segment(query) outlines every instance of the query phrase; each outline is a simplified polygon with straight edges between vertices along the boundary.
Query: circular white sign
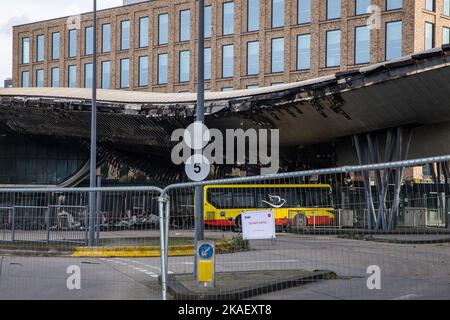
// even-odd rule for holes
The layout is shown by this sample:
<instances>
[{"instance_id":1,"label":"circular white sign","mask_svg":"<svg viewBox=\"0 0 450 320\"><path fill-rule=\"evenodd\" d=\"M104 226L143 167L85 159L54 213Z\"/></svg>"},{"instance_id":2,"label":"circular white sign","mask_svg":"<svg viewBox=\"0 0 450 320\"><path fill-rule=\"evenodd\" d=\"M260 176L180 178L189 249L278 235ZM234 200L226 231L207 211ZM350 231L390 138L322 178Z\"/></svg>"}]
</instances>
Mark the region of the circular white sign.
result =
<instances>
[{"instance_id":1,"label":"circular white sign","mask_svg":"<svg viewBox=\"0 0 450 320\"><path fill-rule=\"evenodd\" d=\"M184 141L188 147L194 150L199 150L203 149L207 145L210 140L210 133L208 128L201 122L196 121L187 127L184 133Z\"/></svg>"},{"instance_id":2,"label":"circular white sign","mask_svg":"<svg viewBox=\"0 0 450 320\"><path fill-rule=\"evenodd\" d=\"M185 171L188 177L193 181L197 181L197 182L205 180L208 176L210 172L210 162L206 157L201 154L195 154L187 159L185 166Z\"/></svg>"}]
</instances>

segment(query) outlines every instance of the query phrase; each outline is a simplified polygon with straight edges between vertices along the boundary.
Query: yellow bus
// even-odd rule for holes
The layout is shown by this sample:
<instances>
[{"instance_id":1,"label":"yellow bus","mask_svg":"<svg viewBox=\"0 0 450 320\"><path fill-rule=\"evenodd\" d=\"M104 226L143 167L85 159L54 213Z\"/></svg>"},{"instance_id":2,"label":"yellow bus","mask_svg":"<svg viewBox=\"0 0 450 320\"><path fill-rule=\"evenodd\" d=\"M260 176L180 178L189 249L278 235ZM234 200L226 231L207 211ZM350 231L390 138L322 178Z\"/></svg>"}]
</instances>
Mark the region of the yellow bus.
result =
<instances>
[{"instance_id":1,"label":"yellow bus","mask_svg":"<svg viewBox=\"0 0 450 320\"><path fill-rule=\"evenodd\" d=\"M222 185L213 185L205 186L204 191L204 222L206 226L227 227L233 227L237 229L241 227L241 213L246 211L269 210L273 210L275 217L276 225L285 227L290 224L297 226L329 226L334 225L334 210L332 200L332 189L330 185L326 184L250 184L241 185L226 184Z\"/></svg>"}]
</instances>

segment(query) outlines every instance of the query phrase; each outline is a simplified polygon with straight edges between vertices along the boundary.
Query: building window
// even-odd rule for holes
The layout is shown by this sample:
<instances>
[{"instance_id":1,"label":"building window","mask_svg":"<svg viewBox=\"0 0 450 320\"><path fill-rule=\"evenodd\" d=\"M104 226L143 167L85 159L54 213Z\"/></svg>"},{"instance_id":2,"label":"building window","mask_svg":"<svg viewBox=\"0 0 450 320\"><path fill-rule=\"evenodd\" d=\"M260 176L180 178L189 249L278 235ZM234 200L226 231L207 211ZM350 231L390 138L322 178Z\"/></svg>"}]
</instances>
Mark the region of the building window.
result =
<instances>
[{"instance_id":1,"label":"building window","mask_svg":"<svg viewBox=\"0 0 450 320\"><path fill-rule=\"evenodd\" d=\"M258 31L260 27L260 0L247 0L247 31L249 32L254 31Z\"/></svg>"},{"instance_id":2,"label":"building window","mask_svg":"<svg viewBox=\"0 0 450 320\"><path fill-rule=\"evenodd\" d=\"M121 50L126 50L130 49L130 21L128 20L124 20L126 21L121 21Z\"/></svg>"},{"instance_id":3,"label":"building window","mask_svg":"<svg viewBox=\"0 0 450 320\"><path fill-rule=\"evenodd\" d=\"M37 39L36 54L36 61L38 62L42 62L44 61L45 53L45 36L43 35L38 35L36 41Z\"/></svg>"},{"instance_id":4,"label":"building window","mask_svg":"<svg viewBox=\"0 0 450 320\"><path fill-rule=\"evenodd\" d=\"M26 37L28 38L22 38L22 64L26 64L30 63L30 38Z\"/></svg>"},{"instance_id":5,"label":"building window","mask_svg":"<svg viewBox=\"0 0 450 320\"><path fill-rule=\"evenodd\" d=\"M386 60L390 60L400 58L402 55L402 21L397 21L391 22L386 23Z\"/></svg>"},{"instance_id":6,"label":"building window","mask_svg":"<svg viewBox=\"0 0 450 320\"><path fill-rule=\"evenodd\" d=\"M355 15L363 15L369 13L369 8L371 5L371 0L355 0Z\"/></svg>"},{"instance_id":7,"label":"building window","mask_svg":"<svg viewBox=\"0 0 450 320\"><path fill-rule=\"evenodd\" d=\"M168 43L168 14L166 13L162 14L161 13L158 17L158 43L159 45L163 45Z\"/></svg>"},{"instance_id":8,"label":"building window","mask_svg":"<svg viewBox=\"0 0 450 320\"><path fill-rule=\"evenodd\" d=\"M75 29L71 29L73 30L69 30L69 41L68 52L69 58L72 58L77 56L77 30Z\"/></svg>"},{"instance_id":9,"label":"building window","mask_svg":"<svg viewBox=\"0 0 450 320\"><path fill-rule=\"evenodd\" d=\"M139 20L139 46L140 48L144 48L149 46L149 17L140 17Z\"/></svg>"},{"instance_id":10,"label":"building window","mask_svg":"<svg viewBox=\"0 0 450 320\"><path fill-rule=\"evenodd\" d=\"M232 87L223 87L222 90L222 92L230 92L234 90L234 88Z\"/></svg>"},{"instance_id":11,"label":"building window","mask_svg":"<svg viewBox=\"0 0 450 320\"><path fill-rule=\"evenodd\" d=\"M275 38L271 40L271 73L276 73L283 72L284 70L284 38Z\"/></svg>"},{"instance_id":12,"label":"building window","mask_svg":"<svg viewBox=\"0 0 450 320\"><path fill-rule=\"evenodd\" d=\"M297 70L305 70L310 69L311 59L311 35L309 34L305 34L303 35L298 35L297 38Z\"/></svg>"},{"instance_id":13,"label":"building window","mask_svg":"<svg viewBox=\"0 0 450 320\"><path fill-rule=\"evenodd\" d=\"M297 23L299 24L310 23L311 21L311 0L298 0L297 3Z\"/></svg>"},{"instance_id":14,"label":"building window","mask_svg":"<svg viewBox=\"0 0 450 320\"><path fill-rule=\"evenodd\" d=\"M55 60L59 59L60 57L60 33L58 32L54 32L56 33L52 33L52 59Z\"/></svg>"},{"instance_id":15,"label":"building window","mask_svg":"<svg viewBox=\"0 0 450 320\"><path fill-rule=\"evenodd\" d=\"M337 19L341 17L341 0L327 0L327 20Z\"/></svg>"},{"instance_id":16,"label":"building window","mask_svg":"<svg viewBox=\"0 0 450 320\"><path fill-rule=\"evenodd\" d=\"M55 88L58 87L60 87L60 69L56 67L51 69L51 86Z\"/></svg>"},{"instance_id":17,"label":"building window","mask_svg":"<svg viewBox=\"0 0 450 320\"><path fill-rule=\"evenodd\" d=\"M76 65L70 65L68 68L68 84L69 88L76 88L77 86L77 69Z\"/></svg>"},{"instance_id":18,"label":"building window","mask_svg":"<svg viewBox=\"0 0 450 320\"><path fill-rule=\"evenodd\" d=\"M30 75L29 71L26 71L22 72L22 87L24 88L28 88L30 85Z\"/></svg>"},{"instance_id":19,"label":"building window","mask_svg":"<svg viewBox=\"0 0 450 320\"><path fill-rule=\"evenodd\" d=\"M85 55L92 55L93 53L93 43L94 45L93 38L93 27L86 27L85 30Z\"/></svg>"},{"instance_id":20,"label":"building window","mask_svg":"<svg viewBox=\"0 0 450 320\"><path fill-rule=\"evenodd\" d=\"M234 33L234 2L227 2L223 3L223 13L222 34L225 35L229 35Z\"/></svg>"},{"instance_id":21,"label":"building window","mask_svg":"<svg viewBox=\"0 0 450 320\"><path fill-rule=\"evenodd\" d=\"M138 86L141 87L148 86L149 82L149 60L148 56L141 56L140 58L139 56L138 67Z\"/></svg>"},{"instance_id":22,"label":"building window","mask_svg":"<svg viewBox=\"0 0 450 320\"><path fill-rule=\"evenodd\" d=\"M109 89L110 87L110 77L111 73L110 66L111 65L110 61L103 61L101 64L101 88L104 89Z\"/></svg>"},{"instance_id":23,"label":"building window","mask_svg":"<svg viewBox=\"0 0 450 320\"><path fill-rule=\"evenodd\" d=\"M210 80L211 78L211 48L205 48L204 53L204 79L206 80Z\"/></svg>"},{"instance_id":24,"label":"building window","mask_svg":"<svg viewBox=\"0 0 450 320\"><path fill-rule=\"evenodd\" d=\"M386 10L390 10L401 9L403 6L403 0L386 0Z\"/></svg>"},{"instance_id":25,"label":"building window","mask_svg":"<svg viewBox=\"0 0 450 320\"><path fill-rule=\"evenodd\" d=\"M44 70L40 69L38 70L36 70L36 87L44 87Z\"/></svg>"},{"instance_id":26,"label":"building window","mask_svg":"<svg viewBox=\"0 0 450 320\"><path fill-rule=\"evenodd\" d=\"M450 0L444 0L443 7L443 15L448 16L450 16Z\"/></svg>"},{"instance_id":27,"label":"building window","mask_svg":"<svg viewBox=\"0 0 450 320\"><path fill-rule=\"evenodd\" d=\"M435 0L425 0L425 9L429 11L433 11L434 13L435 9Z\"/></svg>"},{"instance_id":28,"label":"building window","mask_svg":"<svg viewBox=\"0 0 450 320\"><path fill-rule=\"evenodd\" d=\"M92 88L93 82L93 64L91 63L86 63L84 66L84 87L87 88Z\"/></svg>"},{"instance_id":29,"label":"building window","mask_svg":"<svg viewBox=\"0 0 450 320\"><path fill-rule=\"evenodd\" d=\"M371 38L370 29L366 26L360 26L355 28L355 64L361 64L370 63Z\"/></svg>"},{"instance_id":30,"label":"building window","mask_svg":"<svg viewBox=\"0 0 450 320\"><path fill-rule=\"evenodd\" d=\"M255 75L259 74L259 68L260 70L259 61L259 41L250 41L252 42L247 42L247 75Z\"/></svg>"},{"instance_id":31,"label":"building window","mask_svg":"<svg viewBox=\"0 0 450 320\"><path fill-rule=\"evenodd\" d=\"M182 10L184 11L180 11L179 24L179 29L180 27L179 34L179 40L182 41L189 41L190 39L190 10Z\"/></svg>"},{"instance_id":32,"label":"building window","mask_svg":"<svg viewBox=\"0 0 450 320\"><path fill-rule=\"evenodd\" d=\"M159 85L163 84L167 84L168 66L168 54L166 53L162 54L159 54L158 57L158 83Z\"/></svg>"},{"instance_id":33,"label":"building window","mask_svg":"<svg viewBox=\"0 0 450 320\"><path fill-rule=\"evenodd\" d=\"M252 85L248 85L247 84L246 89L257 89L260 87L257 85L253 84Z\"/></svg>"},{"instance_id":34,"label":"building window","mask_svg":"<svg viewBox=\"0 0 450 320\"><path fill-rule=\"evenodd\" d=\"M234 73L234 46L232 45L226 45L222 46L222 78L228 78L233 77Z\"/></svg>"},{"instance_id":35,"label":"building window","mask_svg":"<svg viewBox=\"0 0 450 320\"><path fill-rule=\"evenodd\" d=\"M424 49L426 50L434 48L435 44L435 28L434 24L427 22L425 22L425 44Z\"/></svg>"},{"instance_id":36,"label":"building window","mask_svg":"<svg viewBox=\"0 0 450 320\"><path fill-rule=\"evenodd\" d=\"M190 76L190 52L188 51L180 51L179 54L179 82L189 82Z\"/></svg>"},{"instance_id":37,"label":"building window","mask_svg":"<svg viewBox=\"0 0 450 320\"><path fill-rule=\"evenodd\" d=\"M446 27L443 27L443 45L450 44L450 28Z\"/></svg>"},{"instance_id":38,"label":"building window","mask_svg":"<svg viewBox=\"0 0 450 320\"><path fill-rule=\"evenodd\" d=\"M341 34L340 30L333 30L331 31L327 31L326 36L326 67L335 67L340 66L340 40Z\"/></svg>"},{"instance_id":39,"label":"building window","mask_svg":"<svg viewBox=\"0 0 450 320\"><path fill-rule=\"evenodd\" d=\"M120 62L120 88L129 88L130 86L130 61L129 59L121 59Z\"/></svg>"},{"instance_id":40,"label":"building window","mask_svg":"<svg viewBox=\"0 0 450 320\"><path fill-rule=\"evenodd\" d=\"M204 9L204 18L205 24L204 37L206 38L210 38L212 35L212 6L205 6Z\"/></svg>"},{"instance_id":41,"label":"building window","mask_svg":"<svg viewBox=\"0 0 450 320\"><path fill-rule=\"evenodd\" d=\"M103 53L107 53L110 52L111 48L111 44L110 46L111 40L111 25L109 24L103 24L102 27L102 51Z\"/></svg>"},{"instance_id":42,"label":"building window","mask_svg":"<svg viewBox=\"0 0 450 320\"><path fill-rule=\"evenodd\" d=\"M284 21L285 17L284 12L284 0L272 0L272 28L275 28L284 26Z\"/></svg>"}]
</instances>

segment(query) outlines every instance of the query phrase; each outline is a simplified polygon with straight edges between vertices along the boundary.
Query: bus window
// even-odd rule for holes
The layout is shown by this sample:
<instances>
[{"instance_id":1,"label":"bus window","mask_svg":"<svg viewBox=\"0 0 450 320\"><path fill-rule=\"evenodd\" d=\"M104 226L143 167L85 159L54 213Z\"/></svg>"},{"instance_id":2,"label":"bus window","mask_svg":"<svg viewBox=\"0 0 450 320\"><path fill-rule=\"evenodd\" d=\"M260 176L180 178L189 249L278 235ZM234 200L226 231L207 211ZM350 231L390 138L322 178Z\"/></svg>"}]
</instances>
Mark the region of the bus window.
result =
<instances>
[{"instance_id":1,"label":"bus window","mask_svg":"<svg viewBox=\"0 0 450 320\"><path fill-rule=\"evenodd\" d=\"M233 197L232 190L230 189L208 189L207 194L207 198L209 203L218 209L229 209L233 208L233 200L232 202Z\"/></svg>"},{"instance_id":2,"label":"bus window","mask_svg":"<svg viewBox=\"0 0 450 320\"><path fill-rule=\"evenodd\" d=\"M237 209L250 208L255 208L255 191L252 187L247 189L235 189L233 193L233 207Z\"/></svg>"}]
</instances>

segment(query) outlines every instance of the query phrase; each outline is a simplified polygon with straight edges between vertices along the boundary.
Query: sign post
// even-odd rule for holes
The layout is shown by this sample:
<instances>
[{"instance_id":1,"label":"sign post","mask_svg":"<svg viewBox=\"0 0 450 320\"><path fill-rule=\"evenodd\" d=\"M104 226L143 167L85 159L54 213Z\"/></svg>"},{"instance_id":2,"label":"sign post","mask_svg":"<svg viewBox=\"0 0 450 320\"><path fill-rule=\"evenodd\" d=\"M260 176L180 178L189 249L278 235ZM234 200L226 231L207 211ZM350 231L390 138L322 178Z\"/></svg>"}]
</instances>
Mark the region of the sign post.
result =
<instances>
[{"instance_id":1,"label":"sign post","mask_svg":"<svg viewBox=\"0 0 450 320\"><path fill-rule=\"evenodd\" d=\"M202 241L197 242L197 250L196 254L197 258L197 278L199 286L208 287L214 287L215 277L215 247L214 243L210 242Z\"/></svg>"}]
</instances>

